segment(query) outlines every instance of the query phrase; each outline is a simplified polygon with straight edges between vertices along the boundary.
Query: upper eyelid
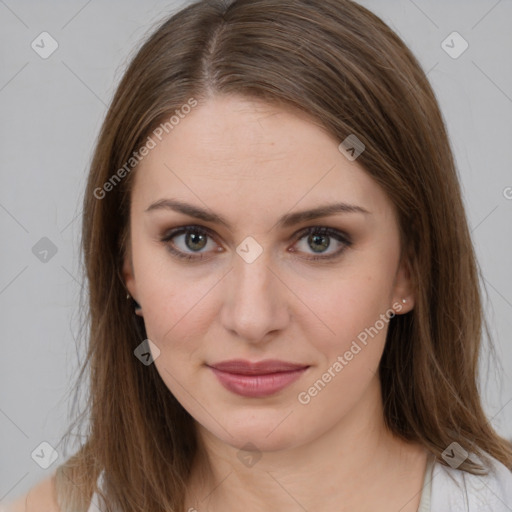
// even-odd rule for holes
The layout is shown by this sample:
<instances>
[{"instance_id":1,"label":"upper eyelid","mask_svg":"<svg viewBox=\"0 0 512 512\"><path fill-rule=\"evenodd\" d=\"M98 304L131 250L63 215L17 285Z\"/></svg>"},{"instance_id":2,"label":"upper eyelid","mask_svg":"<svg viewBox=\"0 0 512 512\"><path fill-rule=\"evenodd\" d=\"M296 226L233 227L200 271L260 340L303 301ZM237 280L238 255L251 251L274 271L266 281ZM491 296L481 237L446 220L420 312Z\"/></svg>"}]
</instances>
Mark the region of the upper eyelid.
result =
<instances>
[{"instance_id":1,"label":"upper eyelid","mask_svg":"<svg viewBox=\"0 0 512 512\"><path fill-rule=\"evenodd\" d=\"M190 225L184 225L175 227L164 231L160 238L163 240L184 234L188 231L196 230L202 232L203 232L215 240L217 236L212 229L200 225L192 224Z\"/></svg>"},{"instance_id":2,"label":"upper eyelid","mask_svg":"<svg viewBox=\"0 0 512 512\"><path fill-rule=\"evenodd\" d=\"M161 237L163 239L172 236L176 236L186 231L195 229L204 232L215 239L218 235L211 228L197 224L186 224L165 230ZM326 225L320 224L315 224L310 226L306 226L297 230L293 233L292 237L296 237L305 233L315 228L319 230L324 229L333 231L341 235L349 241L350 237L346 231L341 229Z\"/></svg>"}]
</instances>

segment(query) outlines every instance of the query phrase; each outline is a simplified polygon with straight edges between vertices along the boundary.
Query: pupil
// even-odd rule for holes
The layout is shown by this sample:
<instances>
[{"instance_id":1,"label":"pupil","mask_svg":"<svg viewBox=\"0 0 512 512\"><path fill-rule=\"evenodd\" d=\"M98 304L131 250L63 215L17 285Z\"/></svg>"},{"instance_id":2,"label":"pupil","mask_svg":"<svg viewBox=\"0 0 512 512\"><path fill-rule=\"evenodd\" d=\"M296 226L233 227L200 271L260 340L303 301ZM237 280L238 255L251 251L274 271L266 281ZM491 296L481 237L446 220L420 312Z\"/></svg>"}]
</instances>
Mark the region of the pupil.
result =
<instances>
[{"instance_id":1,"label":"pupil","mask_svg":"<svg viewBox=\"0 0 512 512\"><path fill-rule=\"evenodd\" d=\"M186 242L188 247L193 250L198 249L202 249L205 245L205 241L206 237L204 235L200 234L192 234L188 233L186 238ZM197 247L191 247L189 243L191 240L193 245L197 243L201 246ZM201 238L203 243L202 245L201 243Z\"/></svg>"},{"instance_id":2,"label":"pupil","mask_svg":"<svg viewBox=\"0 0 512 512\"><path fill-rule=\"evenodd\" d=\"M318 250L313 247L312 247L315 252L321 252L321 248L326 249L329 247L330 243L327 236L323 235L314 234L309 236L309 241L314 243L315 244L320 244L320 249ZM323 240L323 243L319 241L319 240Z\"/></svg>"}]
</instances>

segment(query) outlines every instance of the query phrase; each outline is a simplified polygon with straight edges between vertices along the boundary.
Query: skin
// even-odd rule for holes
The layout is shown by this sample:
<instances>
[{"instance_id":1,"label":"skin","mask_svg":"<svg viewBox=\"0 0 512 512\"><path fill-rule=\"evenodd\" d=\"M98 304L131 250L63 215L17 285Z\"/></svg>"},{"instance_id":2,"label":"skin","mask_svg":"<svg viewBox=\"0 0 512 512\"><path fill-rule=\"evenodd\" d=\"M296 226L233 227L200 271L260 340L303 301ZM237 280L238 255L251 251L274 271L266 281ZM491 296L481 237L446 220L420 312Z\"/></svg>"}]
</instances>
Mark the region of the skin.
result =
<instances>
[{"instance_id":1,"label":"skin","mask_svg":"<svg viewBox=\"0 0 512 512\"><path fill-rule=\"evenodd\" d=\"M414 307L407 261L401 258L397 217L390 199L356 161L349 161L338 149L339 142L304 113L236 96L215 96L198 105L154 147L137 168L132 194L130 240L123 273L129 292L141 306L148 336L161 351L154 364L170 391L193 417L210 466L196 459L186 504L199 510L361 511L370 510L412 512L418 508L427 455L422 447L396 439L384 426L378 369L388 327L387 323L308 404L299 403L298 394L308 390L349 348L358 335L391 309L401 315ZM264 398L244 398L225 389L206 365L236 357L253 361L271 358L311 365L301 378L274 395ZM341 201L365 208L369 213L340 213L282 228L276 222L282 215ZM220 214L230 223L228 227L163 208L146 211L151 204L170 197ZM328 235L329 246L322 251L300 231L310 226L329 227L349 235L351 243L334 259L313 261L307 258L335 253L345 245ZM211 230L206 245L186 240L184 233L165 243L161 240L170 229L191 224ZM250 235L264 251L251 263L246 262L235 250ZM256 447L257 462L249 467L237 455L248 442ZM172 256L169 246L204 259L193 262Z\"/></svg>"}]
</instances>

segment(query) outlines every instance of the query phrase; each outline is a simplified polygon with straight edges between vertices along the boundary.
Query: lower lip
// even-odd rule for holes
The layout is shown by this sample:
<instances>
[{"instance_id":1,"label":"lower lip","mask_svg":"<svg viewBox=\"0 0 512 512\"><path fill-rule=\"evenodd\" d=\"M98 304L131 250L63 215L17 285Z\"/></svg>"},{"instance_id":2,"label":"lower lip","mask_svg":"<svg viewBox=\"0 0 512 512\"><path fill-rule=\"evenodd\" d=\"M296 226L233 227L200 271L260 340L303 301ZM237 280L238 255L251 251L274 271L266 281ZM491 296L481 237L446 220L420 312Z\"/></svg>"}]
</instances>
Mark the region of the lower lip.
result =
<instances>
[{"instance_id":1,"label":"lower lip","mask_svg":"<svg viewBox=\"0 0 512 512\"><path fill-rule=\"evenodd\" d=\"M244 375L229 373L210 367L222 385L228 390L241 396L258 398L269 396L283 389L301 377L303 373L307 370L307 367L292 371L260 375Z\"/></svg>"}]
</instances>

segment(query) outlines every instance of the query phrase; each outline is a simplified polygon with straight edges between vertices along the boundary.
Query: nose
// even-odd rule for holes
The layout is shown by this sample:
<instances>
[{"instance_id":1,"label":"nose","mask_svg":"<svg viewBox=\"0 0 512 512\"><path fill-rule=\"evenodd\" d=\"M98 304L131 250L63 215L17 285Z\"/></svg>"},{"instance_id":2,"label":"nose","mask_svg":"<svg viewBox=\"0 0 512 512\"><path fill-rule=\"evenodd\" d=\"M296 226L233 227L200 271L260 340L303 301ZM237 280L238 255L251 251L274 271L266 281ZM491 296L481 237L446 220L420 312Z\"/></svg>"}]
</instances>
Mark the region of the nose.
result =
<instances>
[{"instance_id":1,"label":"nose","mask_svg":"<svg viewBox=\"0 0 512 512\"><path fill-rule=\"evenodd\" d=\"M221 321L224 328L239 339L252 344L260 344L269 341L280 331L286 328L289 321L289 306L286 300L290 293L280 275L264 252L254 261L248 264L240 255L235 255L232 271L227 275L224 281L224 300L221 313Z\"/></svg>"}]
</instances>

